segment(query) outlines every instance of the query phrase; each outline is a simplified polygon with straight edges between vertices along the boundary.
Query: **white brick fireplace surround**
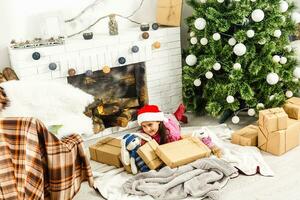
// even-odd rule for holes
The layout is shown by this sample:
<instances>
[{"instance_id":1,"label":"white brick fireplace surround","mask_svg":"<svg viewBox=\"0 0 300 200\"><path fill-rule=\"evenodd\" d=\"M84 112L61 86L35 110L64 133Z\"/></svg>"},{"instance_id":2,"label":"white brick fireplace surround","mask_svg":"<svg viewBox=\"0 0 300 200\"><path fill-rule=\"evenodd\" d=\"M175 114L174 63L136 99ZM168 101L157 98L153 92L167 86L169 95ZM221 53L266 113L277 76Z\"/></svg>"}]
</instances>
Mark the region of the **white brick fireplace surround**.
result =
<instances>
[{"instance_id":1,"label":"white brick fireplace surround","mask_svg":"<svg viewBox=\"0 0 300 200\"><path fill-rule=\"evenodd\" d=\"M182 77L180 31L179 27L174 28L160 28L157 30L152 30L148 32L150 37L146 40L141 37L142 33L138 28L134 28L121 32L117 36L101 35L95 35L92 40L85 40L80 37L73 39L67 39L63 45L22 49L9 49L10 58L12 67L20 79L51 79L54 81L62 81L67 83L68 70L71 68L75 69L77 75L84 73L88 70L96 71L101 70L103 66L115 67L122 66L118 62L118 58L123 57L127 60L123 65L141 62L145 62L146 70L146 83L148 91L149 104L157 104L164 112L174 112L177 107L182 101ZM132 122L125 129L116 127L109 128L89 139L100 137L116 132L136 127L136 123ZM40 59L34 60L32 56L34 52L40 53ZM131 49L135 44L139 49L138 53L133 53ZM48 69L51 62L56 64L56 70ZM160 48L155 48L154 42L160 42Z\"/></svg>"}]
</instances>

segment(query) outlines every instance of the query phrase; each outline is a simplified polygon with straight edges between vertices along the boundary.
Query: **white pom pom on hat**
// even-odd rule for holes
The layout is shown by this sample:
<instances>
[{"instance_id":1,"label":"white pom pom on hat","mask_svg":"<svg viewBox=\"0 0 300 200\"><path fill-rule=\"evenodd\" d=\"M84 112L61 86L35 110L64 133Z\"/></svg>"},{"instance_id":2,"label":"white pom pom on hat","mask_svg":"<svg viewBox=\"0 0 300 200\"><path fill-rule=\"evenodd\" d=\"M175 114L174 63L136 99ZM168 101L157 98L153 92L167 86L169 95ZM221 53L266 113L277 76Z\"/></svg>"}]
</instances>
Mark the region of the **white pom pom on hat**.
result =
<instances>
[{"instance_id":1,"label":"white pom pom on hat","mask_svg":"<svg viewBox=\"0 0 300 200\"><path fill-rule=\"evenodd\" d=\"M138 110L138 114L137 119L139 125L141 125L141 123L148 121L166 121L166 119L163 112L159 110L158 106L154 105L145 105L145 106Z\"/></svg>"}]
</instances>

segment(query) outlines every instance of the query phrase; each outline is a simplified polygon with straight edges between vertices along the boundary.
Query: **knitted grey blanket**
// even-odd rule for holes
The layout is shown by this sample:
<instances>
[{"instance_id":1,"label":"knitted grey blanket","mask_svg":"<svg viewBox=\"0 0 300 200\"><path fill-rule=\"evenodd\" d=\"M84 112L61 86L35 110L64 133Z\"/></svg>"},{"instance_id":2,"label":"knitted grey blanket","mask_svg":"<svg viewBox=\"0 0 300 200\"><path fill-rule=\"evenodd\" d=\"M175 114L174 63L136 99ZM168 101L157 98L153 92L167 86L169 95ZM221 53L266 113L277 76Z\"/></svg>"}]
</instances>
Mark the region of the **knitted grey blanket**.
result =
<instances>
[{"instance_id":1,"label":"knitted grey blanket","mask_svg":"<svg viewBox=\"0 0 300 200\"><path fill-rule=\"evenodd\" d=\"M140 195L151 195L153 198L158 199L172 200L185 198L189 195L196 197L203 198L207 197L209 199L215 200L219 199L219 190L227 183L231 176L237 174L237 170L225 161L219 159L209 158L203 158L186 165L172 169L167 166L163 168L158 172L153 170L145 173L140 173L135 176L124 183L123 186L124 191L129 194Z\"/></svg>"}]
</instances>

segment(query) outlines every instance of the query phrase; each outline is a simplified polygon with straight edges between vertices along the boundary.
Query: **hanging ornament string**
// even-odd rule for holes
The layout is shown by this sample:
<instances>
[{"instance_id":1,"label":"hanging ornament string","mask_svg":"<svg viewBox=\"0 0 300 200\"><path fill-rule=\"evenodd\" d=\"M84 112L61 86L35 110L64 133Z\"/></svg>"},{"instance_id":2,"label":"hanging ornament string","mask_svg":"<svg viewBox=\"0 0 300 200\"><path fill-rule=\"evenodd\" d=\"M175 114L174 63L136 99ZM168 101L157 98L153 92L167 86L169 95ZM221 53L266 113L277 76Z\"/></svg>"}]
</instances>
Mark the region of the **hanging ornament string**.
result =
<instances>
[{"instance_id":1,"label":"hanging ornament string","mask_svg":"<svg viewBox=\"0 0 300 200\"><path fill-rule=\"evenodd\" d=\"M67 36L69 38L70 38L83 32L88 30L98 23L100 21L110 16L110 15L114 15L120 17L129 21L136 24L141 24L141 23L131 19L129 18L136 14L136 12L140 9L144 2L144 0L141 0L139 7L133 11L134 12L127 16L125 16L118 14L110 14L100 17L99 18L95 20L95 22L91 24L87 27L77 32ZM99 3L98 0L95 1L95 2L88 6L75 17L71 19L65 21L65 23L67 23L73 21L79 17L89 9L93 7Z\"/></svg>"}]
</instances>

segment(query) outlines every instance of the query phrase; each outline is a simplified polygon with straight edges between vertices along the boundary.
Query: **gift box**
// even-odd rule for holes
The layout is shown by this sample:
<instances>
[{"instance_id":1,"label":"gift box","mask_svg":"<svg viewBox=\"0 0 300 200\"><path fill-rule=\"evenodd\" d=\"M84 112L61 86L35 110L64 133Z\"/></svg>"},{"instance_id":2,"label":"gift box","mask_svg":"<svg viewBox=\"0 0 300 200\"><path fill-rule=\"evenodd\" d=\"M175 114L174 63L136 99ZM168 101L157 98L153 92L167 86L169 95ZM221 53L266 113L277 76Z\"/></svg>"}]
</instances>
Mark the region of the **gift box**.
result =
<instances>
[{"instance_id":1,"label":"gift box","mask_svg":"<svg viewBox=\"0 0 300 200\"><path fill-rule=\"evenodd\" d=\"M287 122L287 129L285 130L280 130L272 132L268 132L266 128L264 127L259 127L258 138L258 147L263 150L272 154L277 155L281 155L295 147L298 146L299 142L299 138L300 122L296 120L292 119L288 119Z\"/></svg>"},{"instance_id":2,"label":"gift box","mask_svg":"<svg viewBox=\"0 0 300 200\"><path fill-rule=\"evenodd\" d=\"M138 149L137 154L141 157L148 167L152 170L156 169L162 165L163 163L160 158L156 155L155 151L159 145L158 144L155 140L152 140L146 143Z\"/></svg>"},{"instance_id":3,"label":"gift box","mask_svg":"<svg viewBox=\"0 0 300 200\"><path fill-rule=\"evenodd\" d=\"M289 118L295 119L299 120L300 118L300 98L295 97L291 97L293 98L288 99L285 104L283 108L284 108L285 112L288 114Z\"/></svg>"},{"instance_id":4,"label":"gift box","mask_svg":"<svg viewBox=\"0 0 300 200\"><path fill-rule=\"evenodd\" d=\"M232 134L231 141L232 143L244 146L257 146L258 142L258 134L259 126L249 125L245 127L237 131L236 131Z\"/></svg>"},{"instance_id":5,"label":"gift box","mask_svg":"<svg viewBox=\"0 0 300 200\"><path fill-rule=\"evenodd\" d=\"M288 116L283 109L284 108L270 108L272 109L268 109L259 111L259 125L260 127L264 127L268 132L273 132L279 130L284 130L287 128L287 124Z\"/></svg>"},{"instance_id":6,"label":"gift box","mask_svg":"<svg viewBox=\"0 0 300 200\"><path fill-rule=\"evenodd\" d=\"M121 167L123 165L122 164L120 160L121 150L121 140L116 138L110 137L108 137L99 141L95 144L90 146L89 148L91 159L105 164L112 165L117 167Z\"/></svg>"},{"instance_id":7,"label":"gift box","mask_svg":"<svg viewBox=\"0 0 300 200\"><path fill-rule=\"evenodd\" d=\"M156 18L156 22L162 25L173 26L180 26L181 20L182 0L157 0L157 7Z\"/></svg>"},{"instance_id":8,"label":"gift box","mask_svg":"<svg viewBox=\"0 0 300 200\"><path fill-rule=\"evenodd\" d=\"M204 144L202 142L199 138L195 137L189 137L181 140L161 145L158 146L155 151L159 158L168 166L172 168L187 164L191 162L201 158L210 156L211 150Z\"/></svg>"}]
</instances>

